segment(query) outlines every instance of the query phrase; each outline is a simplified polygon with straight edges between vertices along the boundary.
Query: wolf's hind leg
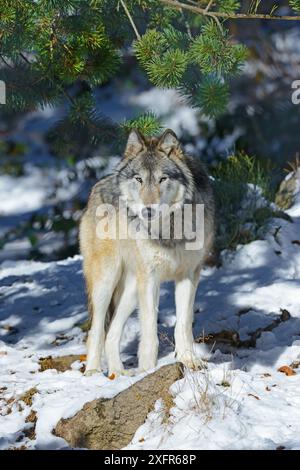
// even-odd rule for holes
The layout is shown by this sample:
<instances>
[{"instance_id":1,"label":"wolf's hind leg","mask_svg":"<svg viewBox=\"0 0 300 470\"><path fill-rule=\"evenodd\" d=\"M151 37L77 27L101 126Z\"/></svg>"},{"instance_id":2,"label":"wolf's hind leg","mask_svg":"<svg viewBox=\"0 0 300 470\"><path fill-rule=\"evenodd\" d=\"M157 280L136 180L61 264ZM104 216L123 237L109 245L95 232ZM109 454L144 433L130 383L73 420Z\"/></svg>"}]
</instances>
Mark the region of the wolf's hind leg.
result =
<instances>
[{"instance_id":1,"label":"wolf's hind leg","mask_svg":"<svg viewBox=\"0 0 300 470\"><path fill-rule=\"evenodd\" d=\"M87 346L87 363L85 375L89 376L96 372L101 370L101 357L104 346L105 336L105 320L117 279L118 275L118 271L112 262L112 269L106 268L101 271L91 287L90 296L92 304L92 322L88 337Z\"/></svg>"},{"instance_id":2,"label":"wolf's hind leg","mask_svg":"<svg viewBox=\"0 0 300 470\"><path fill-rule=\"evenodd\" d=\"M119 375L124 373L123 366L120 356L120 342L124 326L127 320L137 305L137 297L136 276L128 274L125 279L123 291L121 295L108 331L105 343L105 350L108 367L109 375Z\"/></svg>"},{"instance_id":3,"label":"wolf's hind leg","mask_svg":"<svg viewBox=\"0 0 300 470\"><path fill-rule=\"evenodd\" d=\"M196 292L199 280L199 274L200 270L196 270L195 272L188 275L184 279L177 280L175 290L176 315L175 338L175 344L176 356L178 360L188 367L193 369L198 368L201 364L201 359L197 357L194 351L194 341L192 328L193 324L193 309Z\"/></svg>"}]
</instances>

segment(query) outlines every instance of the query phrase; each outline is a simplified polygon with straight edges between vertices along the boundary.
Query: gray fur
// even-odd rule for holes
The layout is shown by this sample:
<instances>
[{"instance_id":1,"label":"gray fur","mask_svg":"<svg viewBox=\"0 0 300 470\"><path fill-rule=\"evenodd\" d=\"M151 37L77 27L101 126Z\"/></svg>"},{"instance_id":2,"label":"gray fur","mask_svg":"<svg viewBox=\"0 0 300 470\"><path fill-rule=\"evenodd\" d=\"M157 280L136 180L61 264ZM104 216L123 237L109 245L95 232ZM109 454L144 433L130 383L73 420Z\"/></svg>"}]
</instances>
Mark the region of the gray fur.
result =
<instances>
[{"instance_id":1,"label":"gray fur","mask_svg":"<svg viewBox=\"0 0 300 470\"><path fill-rule=\"evenodd\" d=\"M145 142L145 148L140 149L139 145L137 154L131 153L130 158L124 158L117 166L113 173L106 176L94 186L93 191L92 204L95 209L98 201L113 205L114 207L118 208L120 198L124 195L121 188L123 183L126 184L137 174L141 173L146 174L147 184L150 185L156 181L158 176L163 174L169 177L169 185L172 186L172 182L180 183L184 189L184 196L181 204L204 204L205 220L205 224L209 233L209 238L213 238L215 214L213 192L207 172L201 161L183 153L181 147L176 148L181 154L180 159L172 158L171 152L167 155L158 151L157 147L159 140L153 138ZM164 239L160 237L152 243L158 243L166 247L173 247L186 241L183 237L181 240L174 239L172 228L172 218L171 220L171 239ZM128 209L128 218L130 219L139 217Z\"/></svg>"}]
</instances>

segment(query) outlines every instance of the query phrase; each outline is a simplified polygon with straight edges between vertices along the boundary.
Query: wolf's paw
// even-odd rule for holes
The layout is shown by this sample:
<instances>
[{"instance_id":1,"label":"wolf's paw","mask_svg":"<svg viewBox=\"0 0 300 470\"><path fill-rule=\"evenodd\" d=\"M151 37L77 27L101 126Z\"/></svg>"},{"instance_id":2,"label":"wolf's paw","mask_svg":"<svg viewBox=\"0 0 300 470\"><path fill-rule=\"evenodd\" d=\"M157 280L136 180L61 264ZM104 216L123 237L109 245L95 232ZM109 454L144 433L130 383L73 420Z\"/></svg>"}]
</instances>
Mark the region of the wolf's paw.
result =
<instances>
[{"instance_id":1,"label":"wolf's paw","mask_svg":"<svg viewBox=\"0 0 300 470\"><path fill-rule=\"evenodd\" d=\"M86 370L84 373L85 376L88 377L92 376L93 375L101 372L100 370L94 369L88 369L90 370Z\"/></svg>"},{"instance_id":2,"label":"wolf's paw","mask_svg":"<svg viewBox=\"0 0 300 470\"><path fill-rule=\"evenodd\" d=\"M143 366L136 368L136 375L145 374L145 373L149 373L149 371L153 371L151 370L155 368L155 366L150 367L146 368L148 367L141 367Z\"/></svg>"},{"instance_id":3,"label":"wolf's paw","mask_svg":"<svg viewBox=\"0 0 300 470\"><path fill-rule=\"evenodd\" d=\"M194 353L190 352L186 352L182 354L177 353L176 357L179 362L180 362L186 367L193 370L199 370L207 368L203 360L195 355Z\"/></svg>"},{"instance_id":4,"label":"wolf's paw","mask_svg":"<svg viewBox=\"0 0 300 470\"><path fill-rule=\"evenodd\" d=\"M135 370L133 369L111 369L108 374L108 378L109 378L112 380L118 377L123 376L131 376L135 375Z\"/></svg>"},{"instance_id":5,"label":"wolf's paw","mask_svg":"<svg viewBox=\"0 0 300 470\"><path fill-rule=\"evenodd\" d=\"M157 360L156 356L154 357L149 357L141 356L140 358L139 356L139 361L137 373L144 373L155 368L157 364Z\"/></svg>"}]
</instances>

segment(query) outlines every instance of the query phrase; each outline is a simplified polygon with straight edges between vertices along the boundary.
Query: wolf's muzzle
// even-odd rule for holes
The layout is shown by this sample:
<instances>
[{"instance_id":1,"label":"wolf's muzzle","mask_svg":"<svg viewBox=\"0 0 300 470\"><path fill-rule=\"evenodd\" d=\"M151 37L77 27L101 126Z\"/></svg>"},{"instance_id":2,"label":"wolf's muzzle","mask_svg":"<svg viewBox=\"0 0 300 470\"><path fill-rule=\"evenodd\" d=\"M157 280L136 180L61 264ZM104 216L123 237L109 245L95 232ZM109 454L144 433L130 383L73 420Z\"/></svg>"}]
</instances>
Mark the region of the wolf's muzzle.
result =
<instances>
[{"instance_id":1,"label":"wolf's muzzle","mask_svg":"<svg viewBox=\"0 0 300 470\"><path fill-rule=\"evenodd\" d=\"M156 214L156 210L152 207L144 207L142 210L142 216L146 219L150 219L154 218Z\"/></svg>"}]
</instances>

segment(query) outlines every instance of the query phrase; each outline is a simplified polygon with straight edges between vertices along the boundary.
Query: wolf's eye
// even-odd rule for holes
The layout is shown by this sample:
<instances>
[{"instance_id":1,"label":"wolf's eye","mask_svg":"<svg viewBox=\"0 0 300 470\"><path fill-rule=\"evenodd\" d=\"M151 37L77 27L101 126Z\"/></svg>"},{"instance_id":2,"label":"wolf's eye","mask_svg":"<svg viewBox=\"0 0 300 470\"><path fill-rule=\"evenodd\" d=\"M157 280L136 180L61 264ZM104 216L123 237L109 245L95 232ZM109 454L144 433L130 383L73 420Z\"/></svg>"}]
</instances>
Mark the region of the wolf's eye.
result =
<instances>
[{"instance_id":1,"label":"wolf's eye","mask_svg":"<svg viewBox=\"0 0 300 470\"><path fill-rule=\"evenodd\" d=\"M141 185L143 182L143 181L141 177L137 176L134 177L136 181L138 181Z\"/></svg>"},{"instance_id":2,"label":"wolf's eye","mask_svg":"<svg viewBox=\"0 0 300 470\"><path fill-rule=\"evenodd\" d=\"M161 183L167 180L169 178L166 176L162 177L161 177L159 181L159 183Z\"/></svg>"}]
</instances>

